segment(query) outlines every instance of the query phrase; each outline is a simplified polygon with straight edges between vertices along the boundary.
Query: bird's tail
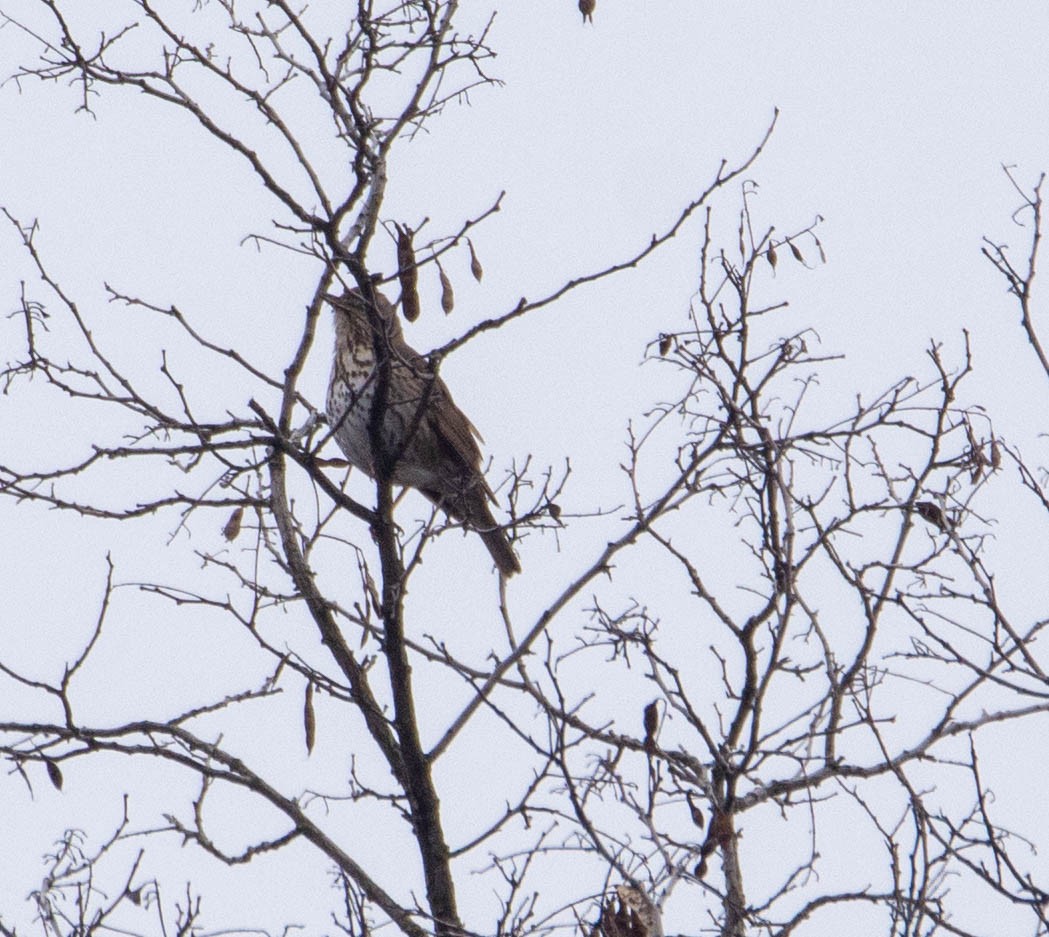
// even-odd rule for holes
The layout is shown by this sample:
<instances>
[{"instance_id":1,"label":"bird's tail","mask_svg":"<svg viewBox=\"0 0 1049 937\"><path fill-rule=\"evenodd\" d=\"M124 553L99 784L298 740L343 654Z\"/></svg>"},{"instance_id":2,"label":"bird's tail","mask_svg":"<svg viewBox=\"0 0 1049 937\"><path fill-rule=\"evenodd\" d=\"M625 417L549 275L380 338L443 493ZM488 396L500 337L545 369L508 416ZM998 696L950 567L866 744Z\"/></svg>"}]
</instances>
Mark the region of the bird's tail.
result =
<instances>
[{"instance_id":1,"label":"bird's tail","mask_svg":"<svg viewBox=\"0 0 1049 937\"><path fill-rule=\"evenodd\" d=\"M513 550L505 533L502 529L495 527L494 529L478 530L481 537L502 575L508 577L522 570L520 564Z\"/></svg>"},{"instance_id":2,"label":"bird's tail","mask_svg":"<svg viewBox=\"0 0 1049 937\"><path fill-rule=\"evenodd\" d=\"M420 489L428 498L446 511L454 518L463 522L466 527L477 532L482 539L501 574L508 577L521 571L521 567L504 530L500 528L492 514L488 504L490 494L486 486L469 489L459 497L447 500L436 493L425 489Z\"/></svg>"},{"instance_id":3,"label":"bird's tail","mask_svg":"<svg viewBox=\"0 0 1049 937\"><path fill-rule=\"evenodd\" d=\"M508 577L521 571L521 567L504 530L498 525L489 508L487 491L474 488L462 505L467 525L478 532L502 575Z\"/></svg>"}]
</instances>

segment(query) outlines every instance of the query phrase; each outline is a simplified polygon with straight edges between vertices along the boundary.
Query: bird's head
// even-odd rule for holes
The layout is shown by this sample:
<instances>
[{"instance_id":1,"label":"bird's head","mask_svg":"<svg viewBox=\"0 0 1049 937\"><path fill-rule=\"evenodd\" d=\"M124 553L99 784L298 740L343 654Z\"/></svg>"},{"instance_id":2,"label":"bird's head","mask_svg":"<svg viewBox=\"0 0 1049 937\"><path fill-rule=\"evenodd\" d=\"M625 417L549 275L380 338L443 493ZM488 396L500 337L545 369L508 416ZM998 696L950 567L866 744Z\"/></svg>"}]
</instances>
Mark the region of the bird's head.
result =
<instances>
[{"instance_id":1,"label":"bird's head","mask_svg":"<svg viewBox=\"0 0 1049 937\"><path fill-rule=\"evenodd\" d=\"M374 304L369 303L358 288L344 291L340 296L327 293L322 296L335 312L337 332L347 327L359 329L365 328L372 329L381 324L390 340L402 340L402 334L395 308L385 296L373 288Z\"/></svg>"}]
</instances>

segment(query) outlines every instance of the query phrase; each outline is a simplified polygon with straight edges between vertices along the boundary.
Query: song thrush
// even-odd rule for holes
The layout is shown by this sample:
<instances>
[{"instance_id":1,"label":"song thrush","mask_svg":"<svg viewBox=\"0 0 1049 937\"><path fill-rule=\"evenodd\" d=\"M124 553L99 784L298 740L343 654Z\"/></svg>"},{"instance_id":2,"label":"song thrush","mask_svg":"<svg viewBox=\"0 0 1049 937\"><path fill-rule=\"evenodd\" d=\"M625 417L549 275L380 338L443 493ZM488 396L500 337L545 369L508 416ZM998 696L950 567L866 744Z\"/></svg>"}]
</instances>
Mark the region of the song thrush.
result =
<instances>
[{"instance_id":1,"label":"song thrush","mask_svg":"<svg viewBox=\"0 0 1049 937\"><path fill-rule=\"evenodd\" d=\"M382 457L392 483L414 487L451 516L479 533L500 572L508 577L521 569L504 531L498 526L487 503L495 499L482 474L478 432L453 401L445 384L433 371L426 359L406 343L393 305L375 290L375 310L370 316L367 302L356 289L339 296L325 296L335 313L335 351L327 398L327 413L337 443L349 461L374 479L376 473L370 424L380 378L379 363L388 355L389 368L382 422Z\"/></svg>"}]
</instances>

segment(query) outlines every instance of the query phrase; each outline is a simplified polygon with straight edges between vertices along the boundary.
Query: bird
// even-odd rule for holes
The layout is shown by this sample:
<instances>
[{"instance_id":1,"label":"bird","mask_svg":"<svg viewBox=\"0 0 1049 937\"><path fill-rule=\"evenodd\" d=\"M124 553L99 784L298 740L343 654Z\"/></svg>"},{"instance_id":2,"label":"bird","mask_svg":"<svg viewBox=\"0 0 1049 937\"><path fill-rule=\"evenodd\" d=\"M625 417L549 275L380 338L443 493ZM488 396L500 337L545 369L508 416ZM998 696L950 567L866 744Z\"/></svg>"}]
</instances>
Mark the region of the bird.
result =
<instances>
[{"instance_id":1,"label":"bird","mask_svg":"<svg viewBox=\"0 0 1049 937\"><path fill-rule=\"evenodd\" d=\"M382 457L387 463L388 478L396 484L415 488L453 518L479 534L502 576L508 577L520 571L520 564L503 529L498 525L488 504L496 500L481 471L480 434L456 404L443 380L437 376L427 360L406 343L394 306L375 288L373 305L358 289L351 289L338 296L326 293L324 298L335 312L335 339L332 369L325 406L335 441L350 463L373 478L377 477L370 424L381 372L378 366L388 354L389 365L385 405L381 423Z\"/></svg>"},{"instance_id":2,"label":"bird","mask_svg":"<svg viewBox=\"0 0 1049 937\"><path fill-rule=\"evenodd\" d=\"M596 0L579 0L578 5L579 9L582 14L583 21L584 23L588 21L593 23L593 15L596 5Z\"/></svg>"}]
</instances>

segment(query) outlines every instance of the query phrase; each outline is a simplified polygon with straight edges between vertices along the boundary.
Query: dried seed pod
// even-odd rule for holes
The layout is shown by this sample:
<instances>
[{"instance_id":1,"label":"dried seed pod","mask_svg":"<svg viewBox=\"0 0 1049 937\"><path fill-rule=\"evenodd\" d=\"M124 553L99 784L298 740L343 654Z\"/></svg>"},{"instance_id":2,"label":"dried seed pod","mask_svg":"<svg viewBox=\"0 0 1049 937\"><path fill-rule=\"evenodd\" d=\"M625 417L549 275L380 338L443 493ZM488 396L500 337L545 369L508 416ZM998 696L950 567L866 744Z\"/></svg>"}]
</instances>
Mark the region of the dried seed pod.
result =
<instances>
[{"instance_id":1,"label":"dried seed pod","mask_svg":"<svg viewBox=\"0 0 1049 937\"><path fill-rule=\"evenodd\" d=\"M1000 468L1001 464L1001 451L997 439L992 437L990 447L990 461L993 468L996 469Z\"/></svg>"},{"instance_id":2,"label":"dried seed pod","mask_svg":"<svg viewBox=\"0 0 1049 937\"><path fill-rule=\"evenodd\" d=\"M643 723L645 735L644 743L645 751L649 754L654 753L656 745L656 735L658 731L659 720L658 701L653 701L645 707L643 714Z\"/></svg>"},{"instance_id":3,"label":"dried seed pod","mask_svg":"<svg viewBox=\"0 0 1049 937\"><path fill-rule=\"evenodd\" d=\"M470 255L470 267L472 275L477 282L481 282L483 278L483 268L478 259L473 245L471 240L467 239Z\"/></svg>"},{"instance_id":4,"label":"dried seed pod","mask_svg":"<svg viewBox=\"0 0 1049 937\"><path fill-rule=\"evenodd\" d=\"M693 801L691 793L686 793L686 798L690 811L691 817L693 822L698 828L703 829L705 824L705 818L703 812Z\"/></svg>"},{"instance_id":5,"label":"dried seed pod","mask_svg":"<svg viewBox=\"0 0 1049 937\"><path fill-rule=\"evenodd\" d=\"M401 301L402 311L407 321L413 322L419 317L420 305L418 294L418 274L413 243L414 231L409 227L396 223L397 236L398 277L401 288Z\"/></svg>"},{"instance_id":6,"label":"dried seed pod","mask_svg":"<svg viewBox=\"0 0 1049 937\"><path fill-rule=\"evenodd\" d=\"M441 302L443 311L447 315L453 311L454 307L454 293L451 282L439 262L437 263L441 287Z\"/></svg>"},{"instance_id":7,"label":"dried seed pod","mask_svg":"<svg viewBox=\"0 0 1049 937\"><path fill-rule=\"evenodd\" d=\"M788 241L788 245L794 258L800 263L805 264L804 258L799 248L795 245L793 241Z\"/></svg>"},{"instance_id":8,"label":"dried seed pod","mask_svg":"<svg viewBox=\"0 0 1049 937\"><path fill-rule=\"evenodd\" d=\"M56 790L61 791L63 787L63 778L62 773L57 764L49 759L45 759L45 765L49 779Z\"/></svg>"},{"instance_id":9,"label":"dried seed pod","mask_svg":"<svg viewBox=\"0 0 1049 937\"><path fill-rule=\"evenodd\" d=\"M990 465L990 461L984 453L982 444L976 438L970 422L967 418L964 423L969 448L965 456L965 463L970 467L970 481L974 484L982 477L985 466Z\"/></svg>"},{"instance_id":10,"label":"dried seed pod","mask_svg":"<svg viewBox=\"0 0 1049 937\"><path fill-rule=\"evenodd\" d=\"M237 507L231 514L223 528L222 532L225 539L231 542L236 539L240 532L244 511L243 507Z\"/></svg>"},{"instance_id":11,"label":"dried seed pod","mask_svg":"<svg viewBox=\"0 0 1049 937\"><path fill-rule=\"evenodd\" d=\"M965 419L964 425L968 442L971 450L975 452L979 449L979 445L975 437L971 424L968 419Z\"/></svg>"},{"instance_id":12,"label":"dried seed pod","mask_svg":"<svg viewBox=\"0 0 1049 937\"><path fill-rule=\"evenodd\" d=\"M316 724L313 704L314 686L313 681L308 681L306 685L304 704L304 722L305 738L307 753L311 754L314 746Z\"/></svg>"},{"instance_id":13,"label":"dried seed pod","mask_svg":"<svg viewBox=\"0 0 1049 937\"><path fill-rule=\"evenodd\" d=\"M775 270L778 260L778 258L774 247L770 245L765 254L767 260L771 267Z\"/></svg>"},{"instance_id":14,"label":"dried seed pod","mask_svg":"<svg viewBox=\"0 0 1049 937\"><path fill-rule=\"evenodd\" d=\"M660 335L659 346L659 354L662 356L666 356L669 352L672 346L672 336L668 334L663 333Z\"/></svg>"}]
</instances>

